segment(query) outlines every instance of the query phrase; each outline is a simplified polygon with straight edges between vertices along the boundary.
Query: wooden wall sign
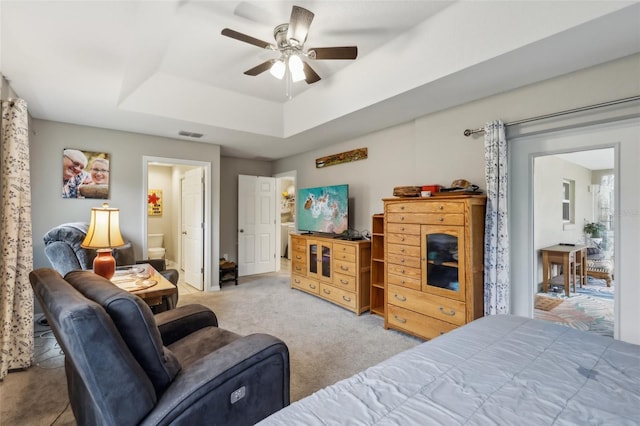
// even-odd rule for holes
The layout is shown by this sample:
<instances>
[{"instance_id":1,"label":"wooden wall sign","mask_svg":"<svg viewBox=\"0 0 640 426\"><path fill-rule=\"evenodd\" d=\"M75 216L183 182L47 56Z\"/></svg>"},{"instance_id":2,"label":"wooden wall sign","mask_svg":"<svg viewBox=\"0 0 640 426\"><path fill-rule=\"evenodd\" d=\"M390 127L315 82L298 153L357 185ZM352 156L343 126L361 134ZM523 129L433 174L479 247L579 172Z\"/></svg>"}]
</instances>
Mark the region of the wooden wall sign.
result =
<instances>
[{"instance_id":1,"label":"wooden wall sign","mask_svg":"<svg viewBox=\"0 0 640 426\"><path fill-rule=\"evenodd\" d=\"M368 148L361 148L341 153L323 157L316 159L316 168L321 168L344 163L365 159L368 157Z\"/></svg>"}]
</instances>

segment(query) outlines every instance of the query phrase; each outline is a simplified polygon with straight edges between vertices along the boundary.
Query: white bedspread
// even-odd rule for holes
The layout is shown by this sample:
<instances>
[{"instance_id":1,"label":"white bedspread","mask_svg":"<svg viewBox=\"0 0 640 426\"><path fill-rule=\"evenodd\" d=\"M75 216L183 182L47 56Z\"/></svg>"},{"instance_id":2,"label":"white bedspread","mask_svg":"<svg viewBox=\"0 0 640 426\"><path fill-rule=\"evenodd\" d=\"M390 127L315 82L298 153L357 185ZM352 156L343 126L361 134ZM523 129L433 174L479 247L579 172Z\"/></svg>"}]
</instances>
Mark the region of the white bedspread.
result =
<instances>
[{"instance_id":1,"label":"white bedspread","mask_svg":"<svg viewBox=\"0 0 640 426\"><path fill-rule=\"evenodd\" d=\"M318 391L265 419L260 425L456 425L586 425L591 424L640 425L640 346L626 343L551 323L514 316L501 315L481 318L468 325L397 355L350 378Z\"/></svg>"}]
</instances>

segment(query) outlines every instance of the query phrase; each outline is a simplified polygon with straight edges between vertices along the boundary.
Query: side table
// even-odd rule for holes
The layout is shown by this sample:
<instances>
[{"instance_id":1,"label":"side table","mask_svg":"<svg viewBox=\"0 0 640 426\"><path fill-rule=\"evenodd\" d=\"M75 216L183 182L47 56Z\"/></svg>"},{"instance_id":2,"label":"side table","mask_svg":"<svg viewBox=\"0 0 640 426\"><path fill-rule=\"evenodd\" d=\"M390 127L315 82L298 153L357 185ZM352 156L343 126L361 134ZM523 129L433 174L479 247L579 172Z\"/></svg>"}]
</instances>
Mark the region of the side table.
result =
<instances>
[{"instance_id":1,"label":"side table","mask_svg":"<svg viewBox=\"0 0 640 426\"><path fill-rule=\"evenodd\" d=\"M234 281L236 286L238 283L238 269L237 265L233 262L226 261L221 259L219 269L219 283L221 284L225 282L229 282Z\"/></svg>"}]
</instances>

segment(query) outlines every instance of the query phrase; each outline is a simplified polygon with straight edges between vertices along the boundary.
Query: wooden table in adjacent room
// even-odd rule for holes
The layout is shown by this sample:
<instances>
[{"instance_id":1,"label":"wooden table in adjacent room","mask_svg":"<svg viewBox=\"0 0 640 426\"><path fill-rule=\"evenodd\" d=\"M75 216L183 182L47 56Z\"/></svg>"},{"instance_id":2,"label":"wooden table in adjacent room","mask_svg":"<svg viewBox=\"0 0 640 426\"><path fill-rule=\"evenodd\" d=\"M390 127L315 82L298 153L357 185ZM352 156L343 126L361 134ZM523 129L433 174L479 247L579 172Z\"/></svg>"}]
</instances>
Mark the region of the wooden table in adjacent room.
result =
<instances>
[{"instance_id":1,"label":"wooden table in adjacent room","mask_svg":"<svg viewBox=\"0 0 640 426\"><path fill-rule=\"evenodd\" d=\"M570 283L573 281L574 286L577 277L582 285L586 279L586 267L587 245L569 245L559 244L540 249L542 254L543 274L543 286L542 290L545 294L548 290L548 284L552 277L551 275L553 265L560 265L562 268L562 273L564 277L564 288L566 296L569 297L570 293Z\"/></svg>"},{"instance_id":2,"label":"wooden table in adjacent room","mask_svg":"<svg viewBox=\"0 0 640 426\"><path fill-rule=\"evenodd\" d=\"M143 299L149 306L154 306L162 303L162 297L177 293L177 287L175 286L157 271L149 264L137 264L126 266L118 267L115 274L111 280L115 285L136 295Z\"/></svg>"}]
</instances>

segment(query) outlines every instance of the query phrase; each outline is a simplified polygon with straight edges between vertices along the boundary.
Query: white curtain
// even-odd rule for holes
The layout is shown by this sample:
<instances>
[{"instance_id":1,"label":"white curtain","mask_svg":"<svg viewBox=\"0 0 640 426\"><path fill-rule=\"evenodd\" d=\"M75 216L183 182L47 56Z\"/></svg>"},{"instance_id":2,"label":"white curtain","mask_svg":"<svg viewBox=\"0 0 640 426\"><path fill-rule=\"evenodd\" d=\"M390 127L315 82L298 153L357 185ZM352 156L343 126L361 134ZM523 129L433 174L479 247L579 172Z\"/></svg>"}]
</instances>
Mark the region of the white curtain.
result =
<instances>
[{"instance_id":1,"label":"white curtain","mask_svg":"<svg viewBox=\"0 0 640 426\"><path fill-rule=\"evenodd\" d=\"M510 312L510 293L509 248L507 199L508 189L508 167L507 144L504 125L500 120L486 123L484 130L485 156L485 172L487 196L485 227L484 268L484 291L485 315L506 314Z\"/></svg>"},{"instance_id":2,"label":"white curtain","mask_svg":"<svg viewBox=\"0 0 640 426\"><path fill-rule=\"evenodd\" d=\"M34 310L33 293L28 276L33 267L31 214L31 201L27 104L22 98L2 102L2 122L0 135L2 147L1 159L2 205L0 220L0 245L2 249L0 257L0 379L4 378L10 369L25 368L31 365L33 357L33 322Z\"/></svg>"}]
</instances>

